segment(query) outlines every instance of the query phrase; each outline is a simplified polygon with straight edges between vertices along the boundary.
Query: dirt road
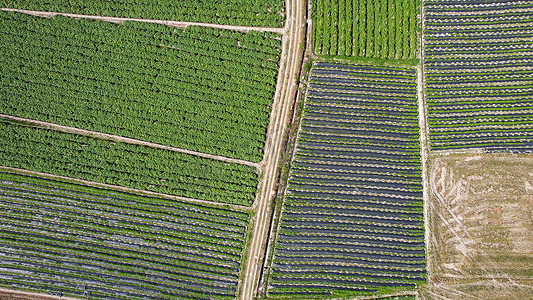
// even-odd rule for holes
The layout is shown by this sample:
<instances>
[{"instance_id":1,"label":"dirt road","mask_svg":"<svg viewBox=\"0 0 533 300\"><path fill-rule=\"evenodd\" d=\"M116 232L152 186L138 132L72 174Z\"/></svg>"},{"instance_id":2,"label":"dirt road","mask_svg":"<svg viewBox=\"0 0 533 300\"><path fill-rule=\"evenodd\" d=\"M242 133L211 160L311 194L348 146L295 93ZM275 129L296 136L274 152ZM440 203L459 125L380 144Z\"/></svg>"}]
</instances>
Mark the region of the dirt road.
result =
<instances>
[{"instance_id":1,"label":"dirt road","mask_svg":"<svg viewBox=\"0 0 533 300\"><path fill-rule=\"evenodd\" d=\"M23 123L37 127L49 129L66 133L71 133L90 137L131 144L140 145L183 153L216 160L232 163L247 165L255 168L259 168L259 164L253 162L205 153L179 148L144 141L120 136L82 129L46 122L30 119L22 118L8 115L0 114L0 120L4 120Z\"/></svg>"},{"instance_id":2,"label":"dirt road","mask_svg":"<svg viewBox=\"0 0 533 300\"><path fill-rule=\"evenodd\" d=\"M60 15L74 18L78 18L98 20L116 23L121 23L125 21L133 21L158 24L183 28L190 26L197 26L231 30L245 32L251 31L268 32L272 32L282 34L285 32L285 28L261 27L252 27L246 26L226 25L196 22L189 22L165 20L144 19L128 18L124 18L103 16L87 15L66 13L52 12L37 11L6 8L0 8L4 11L13 11L37 16L50 18L56 15Z\"/></svg>"},{"instance_id":3,"label":"dirt road","mask_svg":"<svg viewBox=\"0 0 533 300\"><path fill-rule=\"evenodd\" d=\"M427 113L425 103L425 96L424 89L425 85L424 68L424 47L425 43L424 34L425 25L424 10L424 6L422 4L420 10L422 32L420 36L420 50L419 57L420 61L417 70L417 89L418 109L418 113L420 132L419 131L420 141L422 176L423 196L424 234L426 249L426 270L428 274L427 278L432 278L429 273L431 269L431 251L429 236L430 238L429 215L429 193L428 170L429 136L429 129L427 121Z\"/></svg>"},{"instance_id":4,"label":"dirt road","mask_svg":"<svg viewBox=\"0 0 533 300\"><path fill-rule=\"evenodd\" d=\"M160 193L137 189L114 185L68 177L33 171L29 170L3 166L0 166L0 171L12 172L50 179L54 179L72 182L92 187L101 188L129 193L143 196L142 195L159 198L174 200L208 206L217 206L223 208L230 208L236 210L250 211L250 207L240 205L230 204L212 201L202 200L191 198Z\"/></svg>"},{"instance_id":5,"label":"dirt road","mask_svg":"<svg viewBox=\"0 0 533 300\"><path fill-rule=\"evenodd\" d=\"M297 87L295 79L299 72L300 55L304 52L300 48L300 43L303 42L305 25L304 20L304 1L298 0L287 1L287 18L283 40L283 48L280 72L278 78L278 84L271 117L263 162L263 181L254 207L255 215L252 221L253 229L249 244L244 270L241 278L239 299L250 300L255 297L260 277L260 273L267 241L271 211L271 204L275 195L277 184L277 169L279 162L285 130L290 119L290 113Z\"/></svg>"}]
</instances>

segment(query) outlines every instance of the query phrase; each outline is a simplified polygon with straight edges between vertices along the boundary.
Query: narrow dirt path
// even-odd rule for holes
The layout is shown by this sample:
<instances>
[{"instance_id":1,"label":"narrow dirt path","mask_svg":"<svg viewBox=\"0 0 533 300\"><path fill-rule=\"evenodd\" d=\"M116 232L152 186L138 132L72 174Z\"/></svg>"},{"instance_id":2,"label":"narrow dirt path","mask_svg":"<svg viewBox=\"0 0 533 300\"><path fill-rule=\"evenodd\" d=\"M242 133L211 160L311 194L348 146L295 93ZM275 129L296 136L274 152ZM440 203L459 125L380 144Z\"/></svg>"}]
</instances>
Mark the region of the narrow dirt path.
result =
<instances>
[{"instance_id":1,"label":"narrow dirt path","mask_svg":"<svg viewBox=\"0 0 533 300\"><path fill-rule=\"evenodd\" d=\"M74 182L88 186L109 189L136 194L154 197L157 197L197 204L227 208L238 210L250 211L251 208L245 206L215 202L184 197L142 190L107 184L62 176L32 171L24 169L0 166L0 171L16 172L17 173L41 177L55 179L65 180L70 182Z\"/></svg>"},{"instance_id":2,"label":"narrow dirt path","mask_svg":"<svg viewBox=\"0 0 533 300\"><path fill-rule=\"evenodd\" d=\"M79 300L83 298L76 298L64 296L56 296L26 291L15 290L0 288L0 299L15 300Z\"/></svg>"},{"instance_id":3,"label":"narrow dirt path","mask_svg":"<svg viewBox=\"0 0 533 300\"><path fill-rule=\"evenodd\" d=\"M161 144L153 143L135 139L109 134L60 125L36 120L17 117L8 115L0 114L0 120L4 120L24 123L33 126L68 133L77 134L94 138L98 138L117 142L121 142L131 144L140 145L183 153L216 160L232 163L241 164L256 168L259 168L259 164L253 162L221 156L204 153L185 149L167 146Z\"/></svg>"},{"instance_id":4,"label":"narrow dirt path","mask_svg":"<svg viewBox=\"0 0 533 300\"><path fill-rule=\"evenodd\" d=\"M424 37L425 23L425 15L424 4L422 0L420 7L421 26L419 64L417 71L417 89L418 109L419 127L420 149L422 173L423 199L424 232L424 236L426 252L426 263L427 281L431 278L430 274L431 266L431 260L429 256L431 255L430 240L429 211L429 196L430 190L428 178L428 171L429 141L429 130L427 122L427 114L425 102L425 95L424 90L425 86L424 67L424 50L425 41Z\"/></svg>"},{"instance_id":5,"label":"narrow dirt path","mask_svg":"<svg viewBox=\"0 0 533 300\"><path fill-rule=\"evenodd\" d=\"M42 17L50 18L56 15L60 15L75 18L90 19L110 22L115 23L121 23L125 21L133 21L158 24L169 26L184 28L191 26L195 26L208 27L218 29L224 29L244 32L246 33L250 31L271 32L280 34L284 34L284 28L264 27L236 26L238 25L225 25L208 23L175 21L167 20L142 19L130 18L111 17L105 16L87 15L67 13L53 12L38 11L7 8L0 8L2 11L12 11Z\"/></svg>"},{"instance_id":6,"label":"narrow dirt path","mask_svg":"<svg viewBox=\"0 0 533 300\"><path fill-rule=\"evenodd\" d=\"M283 38L283 49L280 72L278 76L278 82L265 148L265 154L262 163L264 168L262 173L263 179L258 196L253 207L255 215L252 221L253 230L250 239L245 265L239 287L239 299L246 300L254 299L258 286L261 268L265 253L268 234L270 228L269 223L272 210L271 204L275 196L278 180L277 173L285 130L290 118L290 113L297 87L295 80L299 70L300 55L303 49L300 49L300 43L303 42L305 25L303 18L303 0L292 0L286 2L287 10L286 32Z\"/></svg>"}]
</instances>

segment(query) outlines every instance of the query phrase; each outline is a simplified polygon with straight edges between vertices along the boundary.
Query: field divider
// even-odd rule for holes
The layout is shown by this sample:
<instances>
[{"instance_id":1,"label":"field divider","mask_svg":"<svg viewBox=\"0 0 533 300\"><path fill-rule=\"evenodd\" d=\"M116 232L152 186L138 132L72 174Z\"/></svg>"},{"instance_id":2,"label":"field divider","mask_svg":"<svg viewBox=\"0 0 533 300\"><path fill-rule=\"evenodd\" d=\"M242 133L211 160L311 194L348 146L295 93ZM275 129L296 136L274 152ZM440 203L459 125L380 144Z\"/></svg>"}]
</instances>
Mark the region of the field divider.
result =
<instances>
[{"instance_id":1,"label":"field divider","mask_svg":"<svg viewBox=\"0 0 533 300\"><path fill-rule=\"evenodd\" d=\"M225 162L245 165L259 169L260 165L258 163L216 155L210 154L179 148L164 145L130 138L109 134L72 127L41 121L2 114L0 114L0 120L8 121L32 126L61 132L81 135L89 137L131 144L139 145L182 153Z\"/></svg>"},{"instance_id":2,"label":"field divider","mask_svg":"<svg viewBox=\"0 0 533 300\"><path fill-rule=\"evenodd\" d=\"M243 32L248 33L249 31L270 32L281 34L281 35L285 33L285 28L244 26L207 23L197 22L191 22L168 20L142 19L105 16L89 15L55 12L38 11L8 8L0 8L0 10L5 11L16 12L41 17L50 18L59 15L74 18L89 19L121 24L126 21L132 21L157 24L181 28L185 28L189 26L194 26L207 27L217 29L223 29Z\"/></svg>"},{"instance_id":3,"label":"field divider","mask_svg":"<svg viewBox=\"0 0 533 300\"><path fill-rule=\"evenodd\" d=\"M185 202L209 206L214 206L222 208L227 208L240 211L252 211L251 207L233 204L215 202L185 197L166 194L131 188L85 180L39 172L29 170L4 166L0 166L0 171L14 172L20 174L35 176L51 179L57 179L92 187L103 188L118 191L136 194L136 195L156 197L170 199Z\"/></svg>"},{"instance_id":4,"label":"field divider","mask_svg":"<svg viewBox=\"0 0 533 300\"><path fill-rule=\"evenodd\" d=\"M421 33L420 38L420 62L416 69L417 83L417 97L418 111L419 133L421 168L422 186L423 213L424 227L424 238L426 261L426 283L430 283L430 277L432 269L431 258L432 260L431 253L432 250L430 242L429 207L429 194L430 190L428 178L429 174L428 172L429 150L429 126L427 114L426 89L425 56L425 13L424 0L421 0L420 5Z\"/></svg>"}]
</instances>

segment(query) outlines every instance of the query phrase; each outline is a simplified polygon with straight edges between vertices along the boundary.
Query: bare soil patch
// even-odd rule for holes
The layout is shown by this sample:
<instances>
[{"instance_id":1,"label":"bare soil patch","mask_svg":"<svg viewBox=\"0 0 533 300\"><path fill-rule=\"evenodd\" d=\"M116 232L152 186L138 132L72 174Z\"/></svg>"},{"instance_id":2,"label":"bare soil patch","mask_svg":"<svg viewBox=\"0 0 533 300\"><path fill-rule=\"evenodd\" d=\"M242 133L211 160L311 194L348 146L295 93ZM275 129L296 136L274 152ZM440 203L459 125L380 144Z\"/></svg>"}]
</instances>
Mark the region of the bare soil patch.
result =
<instances>
[{"instance_id":1,"label":"bare soil patch","mask_svg":"<svg viewBox=\"0 0 533 300\"><path fill-rule=\"evenodd\" d=\"M429 225L430 229L429 284L422 294L424 299L532 299L533 291L533 154L524 154L496 153L490 154L474 153L446 154L435 154L430 158L429 179Z\"/></svg>"}]
</instances>

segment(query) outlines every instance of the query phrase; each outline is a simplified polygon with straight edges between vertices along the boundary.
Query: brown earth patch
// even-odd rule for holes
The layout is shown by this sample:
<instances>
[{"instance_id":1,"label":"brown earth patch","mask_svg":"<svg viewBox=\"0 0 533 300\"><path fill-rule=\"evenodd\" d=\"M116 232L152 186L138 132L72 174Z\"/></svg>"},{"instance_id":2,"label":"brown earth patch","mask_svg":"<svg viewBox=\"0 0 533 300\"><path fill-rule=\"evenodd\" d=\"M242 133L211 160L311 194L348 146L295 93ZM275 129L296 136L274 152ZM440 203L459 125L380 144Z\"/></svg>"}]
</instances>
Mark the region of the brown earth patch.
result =
<instances>
[{"instance_id":1,"label":"brown earth patch","mask_svg":"<svg viewBox=\"0 0 533 300\"><path fill-rule=\"evenodd\" d=\"M484 155L463 153L459 154L448 153L431 155L429 166L429 225L430 229L429 244L429 284L422 292L422 299L533 299L533 154L523 154L497 153Z\"/></svg>"}]
</instances>

